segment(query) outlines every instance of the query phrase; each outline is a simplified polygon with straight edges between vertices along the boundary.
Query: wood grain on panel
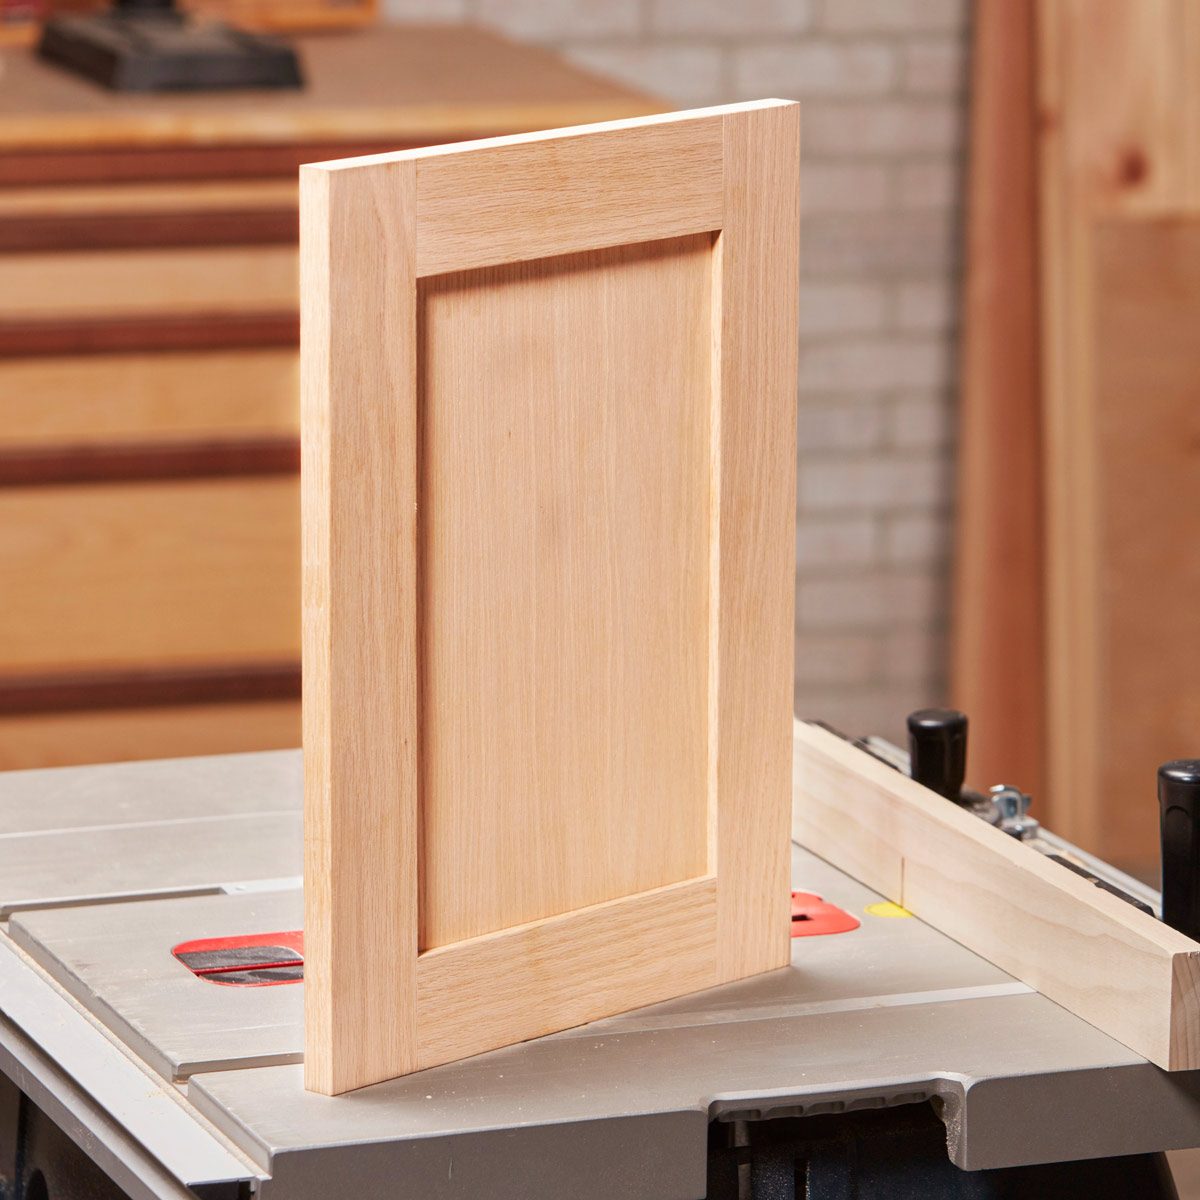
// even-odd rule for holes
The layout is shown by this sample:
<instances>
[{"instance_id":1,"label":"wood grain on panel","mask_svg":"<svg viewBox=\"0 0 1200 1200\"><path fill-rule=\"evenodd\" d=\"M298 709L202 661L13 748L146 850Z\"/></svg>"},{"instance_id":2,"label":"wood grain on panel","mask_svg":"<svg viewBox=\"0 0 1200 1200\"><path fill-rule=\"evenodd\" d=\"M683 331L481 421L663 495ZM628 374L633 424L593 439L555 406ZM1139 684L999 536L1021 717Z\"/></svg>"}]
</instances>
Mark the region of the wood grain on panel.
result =
<instances>
[{"instance_id":1,"label":"wood grain on panel","mask_svg":"<svg viewBox=\"0 0 1200 1200\"><path fill-rule=\"evenodd\" d=\"M644 892L430 951L418 959L417 1006L423 1013L419 1034L419 1061L423 1069L501 1045L550 1033L628 1008L654 1003L716 983L716 882L711 876ZM562 963L572 963L573 970L563 972Z\"/></svg>"},{"instance_id":2,"label":"wood grain on panel","mask_svg":"<svg viewBox=\"0 0 1200 1200\"><path fill-rule=\"evenodd\" d=\"M790 953L788 813L777 797L791 794L790 758L794 657L797 324L798 270L799 108L766 104L723 122L724 222L719 242L719 307L714 335L720 382L714 398L719 434L713 468L719 499L714 519L712 568L718 604L710 694L712 733L712 783L719 800L717 819L719 977L735 978L787 964Z\"/></svg>"},{"instance_id":3,"label":"wood grain on panel","mask_svg":"<svg viewBox=\"0 0 1200 1200\"><path fill-rule=\"evenodd\" d=\"M795 805L792 832L798 842L1145 1057L1171 1071L1200 1067L1200 944L1094 885L1033 849L948 802L827 730L797 722L795 728Z\"/></svg>"},{"instance_id":4,"label":"wood grain on panel","mask_svg":"<svg viewBox=\"0 0 1200 1200\"><path fill-rule=\"evenodd\" d=\"M211 351L0 360L0 450L108 443L138 444L297 436L299 427L298 362L293 348Z\"/></svg>"},{"instance_id":5,"label":"wood grain on panel","mask_svg":"<svg viewBox=\"0 0 1200 1200\"><path fill-rule=\"evenodd\" d=\"M671 237L719 227L722 209L721 126L719 122L675 122L647 123L634 134L617 121L600 133L594 127L565 153L571 130L519 135L501 145L459 144L458 153L414 150L422 225L415 266L419 276Z\"/></svg>"},{"instance_id":6,"label":"wood grain on panel","mask_svg":"<svg viewBox=\"0 0 1200 1200\"><path fill-rule=\"evenodd\" d=\"M0 671L24 673L42 670L291 659L299 643L297 485L293 478L269 478L98 484L83 494L74 486L0 489L0 592L5 619L0 625Z\"/></svg>"},{"instance_id":7,"label":"wood grain on panel","mask_svg":"<svg viewBox=\"0 0 1200 1200\"><path fill-rule=\"evenodd\" d=\"M306 1086L334 1093L704 985L783 965L789 956L787 889L794 497L797 133L795 106L770 102L327 164L302 171L306 832L308 955Z\"/></svg>"},{"instance_id":8,"label":"wood grain on panel","mask_svg":"<svg viewBox=\"0 0 1200 1200\"><path fill-rule=\"evenodd\" d=\"M712 237L702 234L422 280L419 346L422 369L421 599L422 844L421 949L426 949L704 874L708 868L708 697L712 317Z\"/></svg>"},{"instance_id":9,"label":"wood grain on panel","mask_svg":"<svg viewBox=\"0 0 1200 1200\"><path fill-rule=\"evenodd\" d=\"M971 715L970 783L983 789L1003 779L1035 795L1042 813L1045 718L1044 693L1041 400L1039 378L1036 133L1035 0L1008 0L979 6L974 21L962 387L959 423L951 688L954 704Z\"/></svg>"},{"instance_id":10,"label":"wood grain on panel","mask_svg":"<svg viewBox=\"0 0 1200 1200\"><path fill-rule=\"evenodd\" d=\"M256 247L212 247L154 250L57 252L0 256L0 321L99 317L110 319L135 315L194 314L198 323L208 315L289 309L296 304L296 250L289 246Z\"/></svg>"},{"instance_id":11,"label":"wood grain on panel","mask_svg":"<svg viewBox=\"0 0 1200 1200\"><path fill-rule=\"evenodd\" d=\"M414 169L398 162L368 172L301 171L302 342L303 686L305 769L306 1086L335 1093L417 1068L415 991L417 944L417 536L417 399Z\"/></svg>"},{"instance_id":12,"label":"wood grain on panel","mask_svg":"<svg viewBox=\"0 0 1200 1200\"><path fill-rule=\"evenodd\" d=\"M1096 522L1101 571L1097 598L1099 634L1104 651L1099 661L1100 739L1106 751L1097 771L1104 801L1104 836L1111 853L1137 858L1152 853L1158 833L1158 809L1154 802L1155 772L1161 761L1195 756L1200 748L1200 689L1195 678L1200 646L1197 600L1200 590L1200 216L1112 219L1095 226L1096 465L1104 484L1097 499Z\"/></svg>"},{"instance_id":13,"label":"wood grain on panel","mask_svg":"<svg viewBox=\"0 0 1200 1200\"><path fill-rule=\"evenodd\" d=\"M203 704L145 708L85 710L0 716L0 770L23 769L160 758L168 758L289 748L300 745L300 706L297 700L263 702Z\"/></svg>"}]
</instances>

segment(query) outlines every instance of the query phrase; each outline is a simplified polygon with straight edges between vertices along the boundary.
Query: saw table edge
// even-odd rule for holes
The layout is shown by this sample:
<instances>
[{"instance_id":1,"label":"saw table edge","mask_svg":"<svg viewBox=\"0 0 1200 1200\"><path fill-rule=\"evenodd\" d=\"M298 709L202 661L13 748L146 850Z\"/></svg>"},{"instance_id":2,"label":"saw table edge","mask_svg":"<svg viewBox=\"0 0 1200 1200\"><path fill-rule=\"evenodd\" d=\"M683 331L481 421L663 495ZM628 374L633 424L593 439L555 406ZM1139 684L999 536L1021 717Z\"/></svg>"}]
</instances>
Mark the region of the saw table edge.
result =
<instances>
[{"instance_id":1,"label":"saw table edge","mask_svg":"<svg viewBox=\"0 0 1200 1200\"><path fill-rule=\"evenodd\" d=\"M1160 1067L1174 1071L1200 1068L1200 944L1056 864L1039 852L945 801L904 775L826 729L797 720L794 730L794 787L793 832L794 840Z\"/></svg>"}]
</instances>

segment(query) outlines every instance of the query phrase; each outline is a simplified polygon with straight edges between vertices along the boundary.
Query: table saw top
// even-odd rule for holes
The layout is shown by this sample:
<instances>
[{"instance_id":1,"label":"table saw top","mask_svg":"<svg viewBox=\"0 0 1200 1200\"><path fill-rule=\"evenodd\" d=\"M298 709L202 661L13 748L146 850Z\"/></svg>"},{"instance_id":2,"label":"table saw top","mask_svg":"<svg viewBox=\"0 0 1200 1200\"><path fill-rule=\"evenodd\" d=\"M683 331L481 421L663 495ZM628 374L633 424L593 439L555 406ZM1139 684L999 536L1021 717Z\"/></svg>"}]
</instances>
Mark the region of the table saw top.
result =
<instances>
[{"instance_id":1,"label":"table saw top","mask_svg":"<svg viewBox=\"0 0 1200 1200\"><path fill-rule=\"evenodd\" d=\"M257 1178L265 1196L384 1195L403 1185L428 1196L653 1198L702 1196L709 1120L817 1113L935 1100L946 1123L949 1154L960 1167L982 1168L1200 1145L1200 1081L1190 1074L1167 1074L915 918L870 911L881 898L798 846L793 848L793 886L837 904L861 923L851 932L794 938L791 967L331 1099L303 1091L301 1074L303 984L231 988L194 975L171 951L182 941L294 930L301 926L300 853L301 765L299 751L0 775L0 991L0 1067L44 1105L57 1104L67 1125L106 1139L110 1170L135 1195L173 1195L172 1187Z\"/></svg>"}]
</instances>

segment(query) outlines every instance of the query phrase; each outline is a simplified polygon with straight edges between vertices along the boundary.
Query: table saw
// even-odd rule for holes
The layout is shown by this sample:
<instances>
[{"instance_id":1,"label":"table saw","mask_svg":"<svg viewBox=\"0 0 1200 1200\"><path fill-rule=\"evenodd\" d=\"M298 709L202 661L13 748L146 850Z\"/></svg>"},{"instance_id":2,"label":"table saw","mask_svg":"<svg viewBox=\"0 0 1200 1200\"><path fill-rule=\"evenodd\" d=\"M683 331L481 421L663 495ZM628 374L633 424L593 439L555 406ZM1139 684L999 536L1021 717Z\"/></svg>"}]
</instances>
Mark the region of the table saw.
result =
<instances>
[{"instance_id":1,"label":"table saw","mask_svg":"<svg viewBox=\"0 0 1200 1200\"><path fill-rule=\"evenodd\" d=\"M791 967L333 1098L302 1088L301 752L293 751L9 773L0 782L0 1195L18 1200L69 1197L384 1197L615 1200L745 1197L1173 1195L1159 1152L1200 1145L1200 1081L1193 1072L1167 1073L797 845L791 849L795 936ZM1043 833L1057 849L1139 903L1157 909L1157 894Z\"/></svg>"}]
</instances>

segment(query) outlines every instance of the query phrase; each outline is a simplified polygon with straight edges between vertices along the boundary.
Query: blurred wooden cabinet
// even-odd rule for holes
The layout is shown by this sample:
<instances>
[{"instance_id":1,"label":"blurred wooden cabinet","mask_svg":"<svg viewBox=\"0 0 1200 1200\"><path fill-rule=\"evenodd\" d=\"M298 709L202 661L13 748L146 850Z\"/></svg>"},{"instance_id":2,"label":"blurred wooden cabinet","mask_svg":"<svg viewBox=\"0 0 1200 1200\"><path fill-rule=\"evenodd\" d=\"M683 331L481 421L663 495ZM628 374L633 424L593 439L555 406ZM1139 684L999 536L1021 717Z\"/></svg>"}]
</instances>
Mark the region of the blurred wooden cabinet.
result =
<instances>
[{"instance_id":1,"label":"blurred wooden cabinet","mask_svg":"<svg viewBox=\"0 0 1200 1200\"><path fill-rule=\"evenodd\" d=\"M288 33L313 30L349 29L369 24L377 19L378 0L177 0L178 6L188 12L230 22L244 29ZM43 20L52 15L94 12L108 7L110 0L11 0L0 4L0 45L24 46L34 44L39 36Z\"/></svg>"},{"instance_id":2,"label":"blurred wooden cabinet","mask_svg":"<svg viewBox=\"0 0 1200 1200\"><path fill-rule=\"evenodd\" d=\"M648 98L569 67L552 56L468 27L398 27L299 39L310 86L303 93L145 98L109 94L39 63L24 49L5 53L0 81L0 769L265 748L299 743L299 627L296 171L299 163L350 154L636 115L662 107Z\"/></svg>"},{"instance_id":3,"label":"blurred wooden cabinet","mask_svg":"<svg viewBox=\"0 0 1200 1200\"><path fill-rule=\"evenodd\" d=\"M1164 760L1200 755L1200 623L1195 616L1200 557L1200 5L1190 0L1000 0L979 7L974 83L973 180L967 293L955 679L956 700L972 711L976 785L1006 780L1038 792L1038 816L1056 831L1111 861L1152 876L1158 861L1159 825L1155 771Z\"/></svg>"}]
</instances>

